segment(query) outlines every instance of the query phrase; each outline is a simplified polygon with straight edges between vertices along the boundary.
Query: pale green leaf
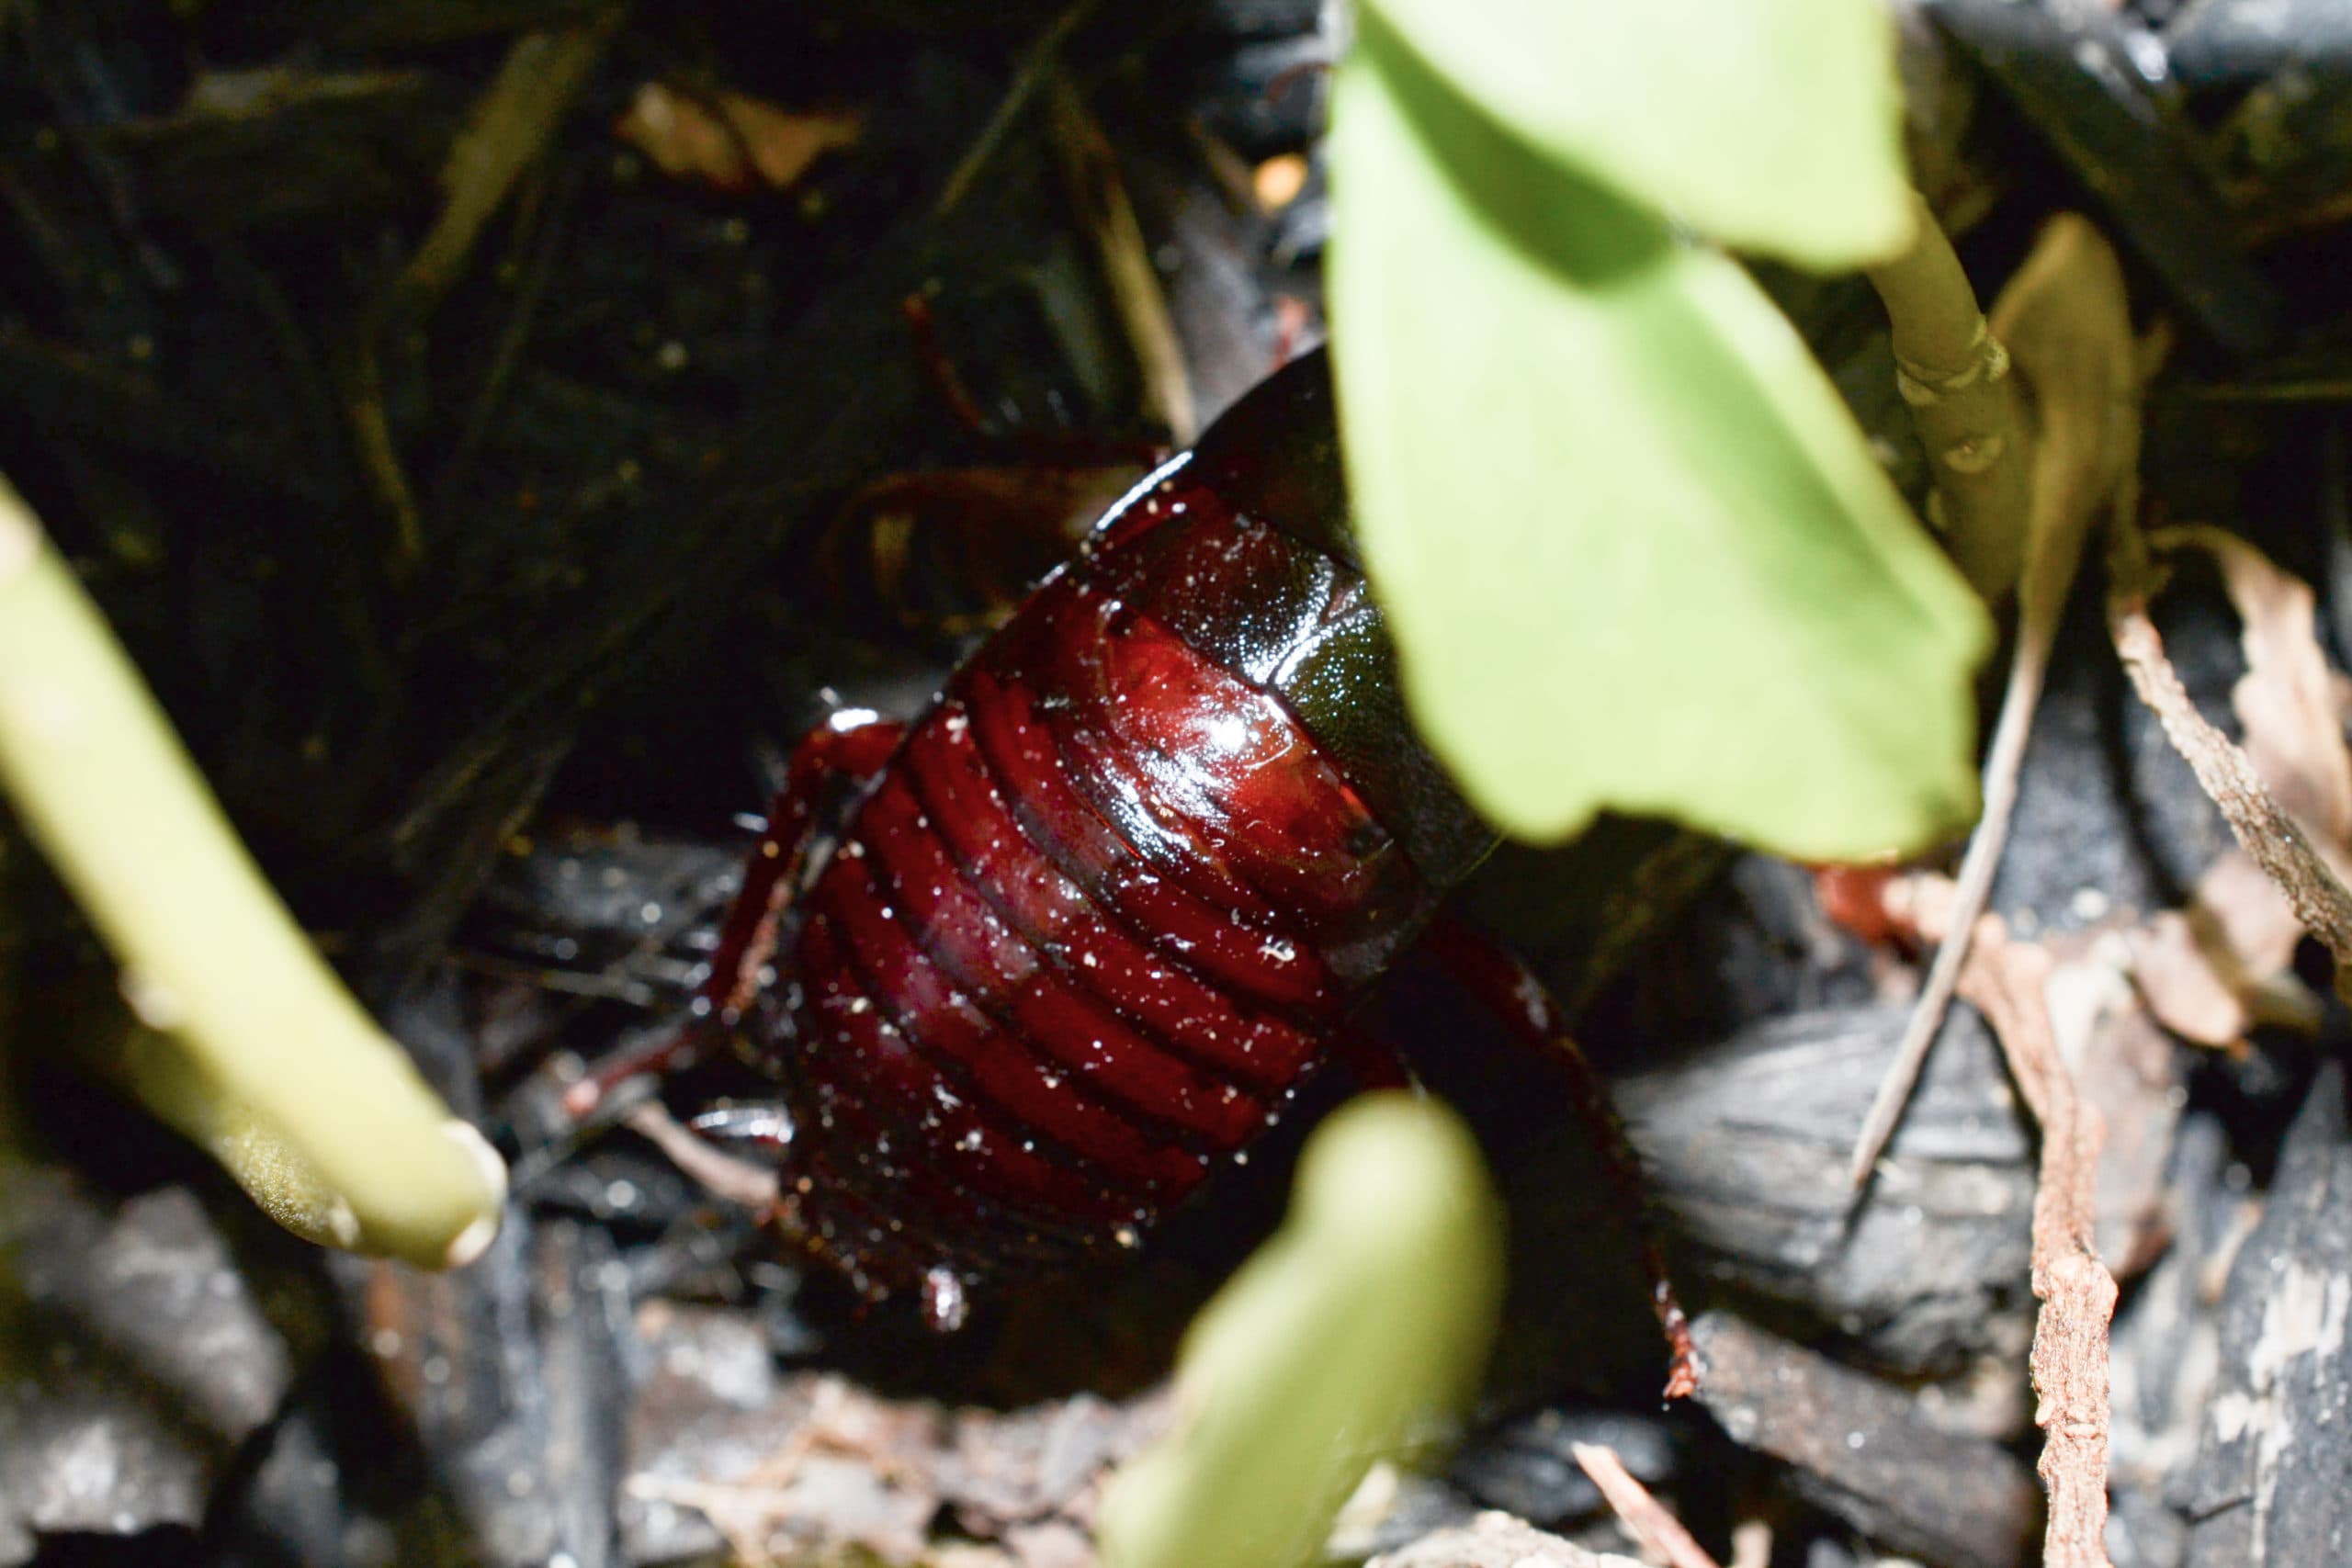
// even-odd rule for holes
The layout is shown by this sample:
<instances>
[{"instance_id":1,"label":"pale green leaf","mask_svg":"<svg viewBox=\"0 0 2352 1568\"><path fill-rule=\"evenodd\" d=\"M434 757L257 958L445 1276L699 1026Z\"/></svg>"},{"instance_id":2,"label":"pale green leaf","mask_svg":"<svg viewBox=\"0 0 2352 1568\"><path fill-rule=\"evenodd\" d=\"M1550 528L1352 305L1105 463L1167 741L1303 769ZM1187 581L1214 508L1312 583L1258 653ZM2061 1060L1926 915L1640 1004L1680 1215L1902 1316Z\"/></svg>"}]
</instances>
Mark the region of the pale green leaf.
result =
<instances>
[{"instance_id":1,"label":"pale green leaf","mask_svg":"<svg viewBox=\"0 0 2352 1568\"><path fill-rule=\"evenodd\" d=\"M1826 269L1888 258L1907 243L1911 221L1900 137L1901 102L1893 15L1883 0L1366 0L1372 24L1384 17L1429 66L1530 145L1724 243Z\"/></svg>"},{"instance_id":2,"label":"pale green leaf","mask_svg":"<svg viewBox=\"0 0 2352 1568\"><path fill-rule=\"evenodd\" d=\"M1097 1543L1105 1568L1286 1568L1317 1562L1337 1510L1376 1460L1397 1457L1448 1419L1471 1393L1492 1336L1502 1285L1500 1215L1471 1135L1447 1110L1398 1093L1356 1100L1318 1128L1305 1151L1285 1223L1204 1309L1188 1332L1177 1370L1178 1429L1121 1473L1105 1499Z\"/></svg>"},{"instance_id":3,"label":"pale green leaf","mask_svg":"<svg viewBox=\"0 0 2352 1568\"><path fill-rule=\"evenodd\" d=\"M1509 832L1565 837L1601 807L1666 815L1792 855L1833 860L1922 846L1968 822L1974 811L1973 671L1990 640L1986 614L1908 513L1797 335L1736 265L1712 251L1679 245L1657 216L1541 160L1483 117L1370 17L1360 47L1338 73L1333 128L1336 226L1329 269L1342 428L1362 546L1400 646L1406 693L1418 724L1479 807Z\"/></svg>"}]
</instances>

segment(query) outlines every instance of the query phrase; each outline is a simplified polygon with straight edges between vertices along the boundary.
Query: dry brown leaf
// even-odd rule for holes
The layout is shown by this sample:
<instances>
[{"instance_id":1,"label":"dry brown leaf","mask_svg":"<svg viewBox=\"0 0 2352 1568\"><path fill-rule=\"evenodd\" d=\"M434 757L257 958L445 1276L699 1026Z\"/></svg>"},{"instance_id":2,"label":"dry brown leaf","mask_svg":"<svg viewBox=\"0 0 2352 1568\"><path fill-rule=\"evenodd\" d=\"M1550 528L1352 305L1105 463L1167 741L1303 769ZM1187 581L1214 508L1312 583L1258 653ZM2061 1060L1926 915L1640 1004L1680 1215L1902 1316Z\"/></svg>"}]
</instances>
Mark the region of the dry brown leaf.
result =
<instances>
[{"instance_id":1,"label":"dry brown leaf","mask_svg":"<svg viewBox=\"0 0 2352 1568\"><path fill-rule=\"evenodd\" d=\"M744 192L762 185L777 191L794 186L824 152L854 145L862 134L862 117L848 111L792 111L745 95L725 90L692 96L650 81L639 88L628 112L616 123L616 133L669 175L694 180L720 191Z\"/></svg>"},{"instance_id":2,"label":"dry brown leaf","mask_svg":"<svg viewBox=\"0 0 2352 1568\"><path fill-rule=\"evenodd\" d=\"M2335 674L2317 639L2313 592L2301 580L2274 565L2252 542L2217 528L2200 525L2168 528L2150 535L2150 546L2160 552L2196 547L2211 557L2243 623L2242 644L2248 670L2233 689L2233 705L2245 729L2245 749L2279 801L2323 849L2341 853L2352 841L2352 753L2345 744Z\"/></svg>"},{"instance_id":3,"label":"dry brown leaf","mask_svg":"<svg viewBox=\"0 0 2352 1568\"><path fill-rule=\"evenodd\" d=\"M2195 1044L2227 1050L2242 1041L2254 1023L2247 968L2193 909L2160 912L2130 935L2135 982L2150 1011L2174 1034Z\"/></svg>"},{"instance_id":4,"label":"dry brown leaf","mask_svg":"<svg viewBox=\"0 0 2352 1568\"><path fill-rule=\"evenodd\" d=\"M832 1374L775 1372L763 1341L725 1311L650 1302L638 1317L654 1368L632 1412L624 1498L639 1521L640 1546L674 1550L680 1540L646 1532L645 1514L657 1504L702 1515L745 1564L803 1561L847 1551L888 1563L933 1561L932 1534L944 1512L959 1533L989 1544L999 1568L1063 1568L1087 1541L1104 1475L1164 1431L1171 1406L1163 1391L1116 1402L1085 1394L1012 1410L944 1409L934 1403L888 1398Z\"/></svg>"},{"instance_id":5,"label":"dry brown leaf","mask_svg":"<svg viewBox=\"0 0 2352 1568\"><path fill-rule=\"evenodd\" d=\"M2303 931L2283 892L2242 850L2231 849L2208 868L2184 910L2160 912L2129 935L2135 982L2153 1014L2172 1032L2193 1043L2216 1048L2233 1047L2259 1021L2283 1021L2308 1028L2316 1024L2317 1003L2288 970Z\"/></svg>"},{"instance_id":6,"label":"dry brown leaf","mask_svg":"<svg viewBox=\"0 0 2352 1568\"><path fill-rule=\"evenodd\" d=\"M2199 880L2188 914L2193 923L2211 930L2209 940L2234 956L2251 976L2274 974L2287 967L2302 931L2285 896L2254 861L2242 851L2232 849L2217 859Z\"/></svg>"}]
</instances>

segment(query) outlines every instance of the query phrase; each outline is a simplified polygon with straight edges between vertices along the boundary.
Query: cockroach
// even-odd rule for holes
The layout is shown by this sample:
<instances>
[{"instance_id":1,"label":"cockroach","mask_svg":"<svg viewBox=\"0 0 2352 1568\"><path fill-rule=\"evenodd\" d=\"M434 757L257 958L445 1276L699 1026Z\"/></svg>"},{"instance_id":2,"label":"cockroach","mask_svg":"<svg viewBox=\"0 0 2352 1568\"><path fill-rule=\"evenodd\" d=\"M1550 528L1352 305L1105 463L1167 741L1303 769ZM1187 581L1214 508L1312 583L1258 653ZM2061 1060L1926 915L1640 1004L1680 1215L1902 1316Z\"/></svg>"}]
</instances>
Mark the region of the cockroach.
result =
<instances>
[{"instance_id":1,"label":"cockroach","mask_svg":"<svg viewBox=\"0 0 2352 1568\"><path fill-rule=\"evenodd\" d=\"M916 1291L935 1325L960 1322L969 1292L997 1280L1132 1247L1223 1165L1244 1158L1314 1074L1348 1045L1351 1006L1418 940L1500 1008L1521 1039L1559 1061L1629 1190L1636 1167L1600 1090L1530 972L1440 908L1497 841L1416 737L1401 706L1390 639L1352 550L1325 355L1295 359L1234 406L1196 445L1145 476L909 723L841 714L800 743L724 926L693 1023L662 1048L604 1066L571 1096L577 1111L623 1077L730 1057L743 1090L688 1119L703 1139L776 1170L775 1224L872 1300ZM1690 1386L1690 1344L1653 1246L1647 1258L1676 1361L1670 1392Z\"/></svg>"}]
</instances>

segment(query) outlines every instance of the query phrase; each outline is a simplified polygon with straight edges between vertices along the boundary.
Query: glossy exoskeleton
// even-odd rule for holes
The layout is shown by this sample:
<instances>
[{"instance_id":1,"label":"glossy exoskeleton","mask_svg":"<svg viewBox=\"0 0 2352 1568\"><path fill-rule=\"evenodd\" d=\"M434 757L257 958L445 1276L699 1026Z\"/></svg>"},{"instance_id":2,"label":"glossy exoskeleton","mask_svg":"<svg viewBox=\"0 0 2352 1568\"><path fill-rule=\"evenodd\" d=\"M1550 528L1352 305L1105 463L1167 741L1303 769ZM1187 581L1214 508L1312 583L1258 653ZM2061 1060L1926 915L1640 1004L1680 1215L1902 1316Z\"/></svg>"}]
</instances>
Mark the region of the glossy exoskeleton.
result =
<instances>
[{"instance_id":1,"label":"glossy exoskeleton","mask_svg":"<svg viewBox=\"0 0 2352 1568\"><path fill-rule=\"evenodd\" d=\"M872 1298L919 1289L935 1322L959 1318L967 1286L1127 1246L1260 1138L1343 1036L1350 1010L1495 842L1406 724L1382 616L1351 556L1328 370L1319 352L1283 368L1126 495L910 724L834 722L804 741L722 934L696 1032L706 1058L724 1041L752 1083L698 1128L779 1162L778 1224ZM1524 971L1502 975L1499 990L1525 1003Z\"/></svg>"}]
</instances>

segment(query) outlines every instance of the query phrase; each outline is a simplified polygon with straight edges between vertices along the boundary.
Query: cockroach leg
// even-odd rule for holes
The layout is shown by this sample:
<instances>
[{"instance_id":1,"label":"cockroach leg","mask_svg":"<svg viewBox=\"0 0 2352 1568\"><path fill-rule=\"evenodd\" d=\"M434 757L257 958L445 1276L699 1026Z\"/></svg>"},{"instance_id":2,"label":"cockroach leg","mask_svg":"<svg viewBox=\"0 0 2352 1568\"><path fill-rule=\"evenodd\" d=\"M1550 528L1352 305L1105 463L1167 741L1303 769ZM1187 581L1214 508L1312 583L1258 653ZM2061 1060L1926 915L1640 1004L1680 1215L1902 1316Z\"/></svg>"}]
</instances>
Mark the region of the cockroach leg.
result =
<instances>
[{"instance_id":1,"label":"cockroach leg","mask_svg":"<svg viewBox=\"0 0 2352 1568\"><path fill-rule=\"evenodd\" d=\"M1525 963L1498 941L1451 914L1441 914L1422 936L1423 951L1498 1016L1521 1043L1561 1069L1576 1111L1583 1122L1620 1200L1633 1215L1653 1306L1672 1356L1665 1394L1669 1399L1689 1396L1698 1388L1700 1363L1687 1318L1668 1276L1641 1167L1600 1077L1567 1030L1555 999Z\"/></svg>"},{"instance_id":2,"label":"cockroach leg","mask_svg":"<svg viewBox=\"0 0 2352 1568\"><path fill-rule=\"evenodd\" d=\"M744 885L726 917L704 987L692 1004L689 1018L677 1030L603 1059L563 1094L563 1110L576 1120L587 1118L620 1084L645 1076L666 1077L699 1062L736 1022L761 988L763 973L774 956L775 928L809 846L812 828L824 806L841 790L856 786L879 772L896 748L905 727L864 709L842 709L808 732L793 750L785 784L771 804L764 829L747 863Z\"/></svg>"},{"instance_id":3,"label":"cockroach leg","mask_svg":"<svg viewBox=\"0 0 2352 1568\"><path fill-rule=\"evenodd\" d=\"M779 1166L772 1160L754 1163L718 1145L697 1131L683 1125L657 1100L635 1107L624 1119L624 1124L651 1143L680 1169L717 1197L741 1205L764 1218L776 1208L780 1195Z\"/></svg>"},{"instance_id":4,"label":"cockroach leg","mask_svg":"<svg viewBox=\"0 0 2352 1568\"><path fill-rule=\"evenodd\" d=\"M1353 1079L1360 1091L1403 1090L1419 1094L1422 1088L1400 1048L1393 1042L1353 1022L1338 1032L1332 1043L1333 1053L1342 1069Z\"/></svg>"},{"instance_id":5,"label":"cockroach leg","mask_svg":"<svg viewBox=\"0 0 2352 1568\"><path fill-rule=\"evenodd\" d=\"M727 1102L696 1114L686 1125L693 1134L730 1156L773 1163L790 1146L795 1127L788 1109L776 1102Z\"/></svg>"},{"instance_id":6,"label":"cockroach leg","mask_svg":"<svg viewBox=\"0 0 2352 1568\"><path fill-rule=\"evenodd\" d=\"M766 827L752 856L744 886L724 923L704 993L721 1029L731 1028L762 987L762 974L774 956L775 927L787 904L811 844L812 829L829 805L878 774L899 745L905 726L865 709L841 709L801 739L788 761L786 782L770 807Z\"/></svg>"}]
</instances>

